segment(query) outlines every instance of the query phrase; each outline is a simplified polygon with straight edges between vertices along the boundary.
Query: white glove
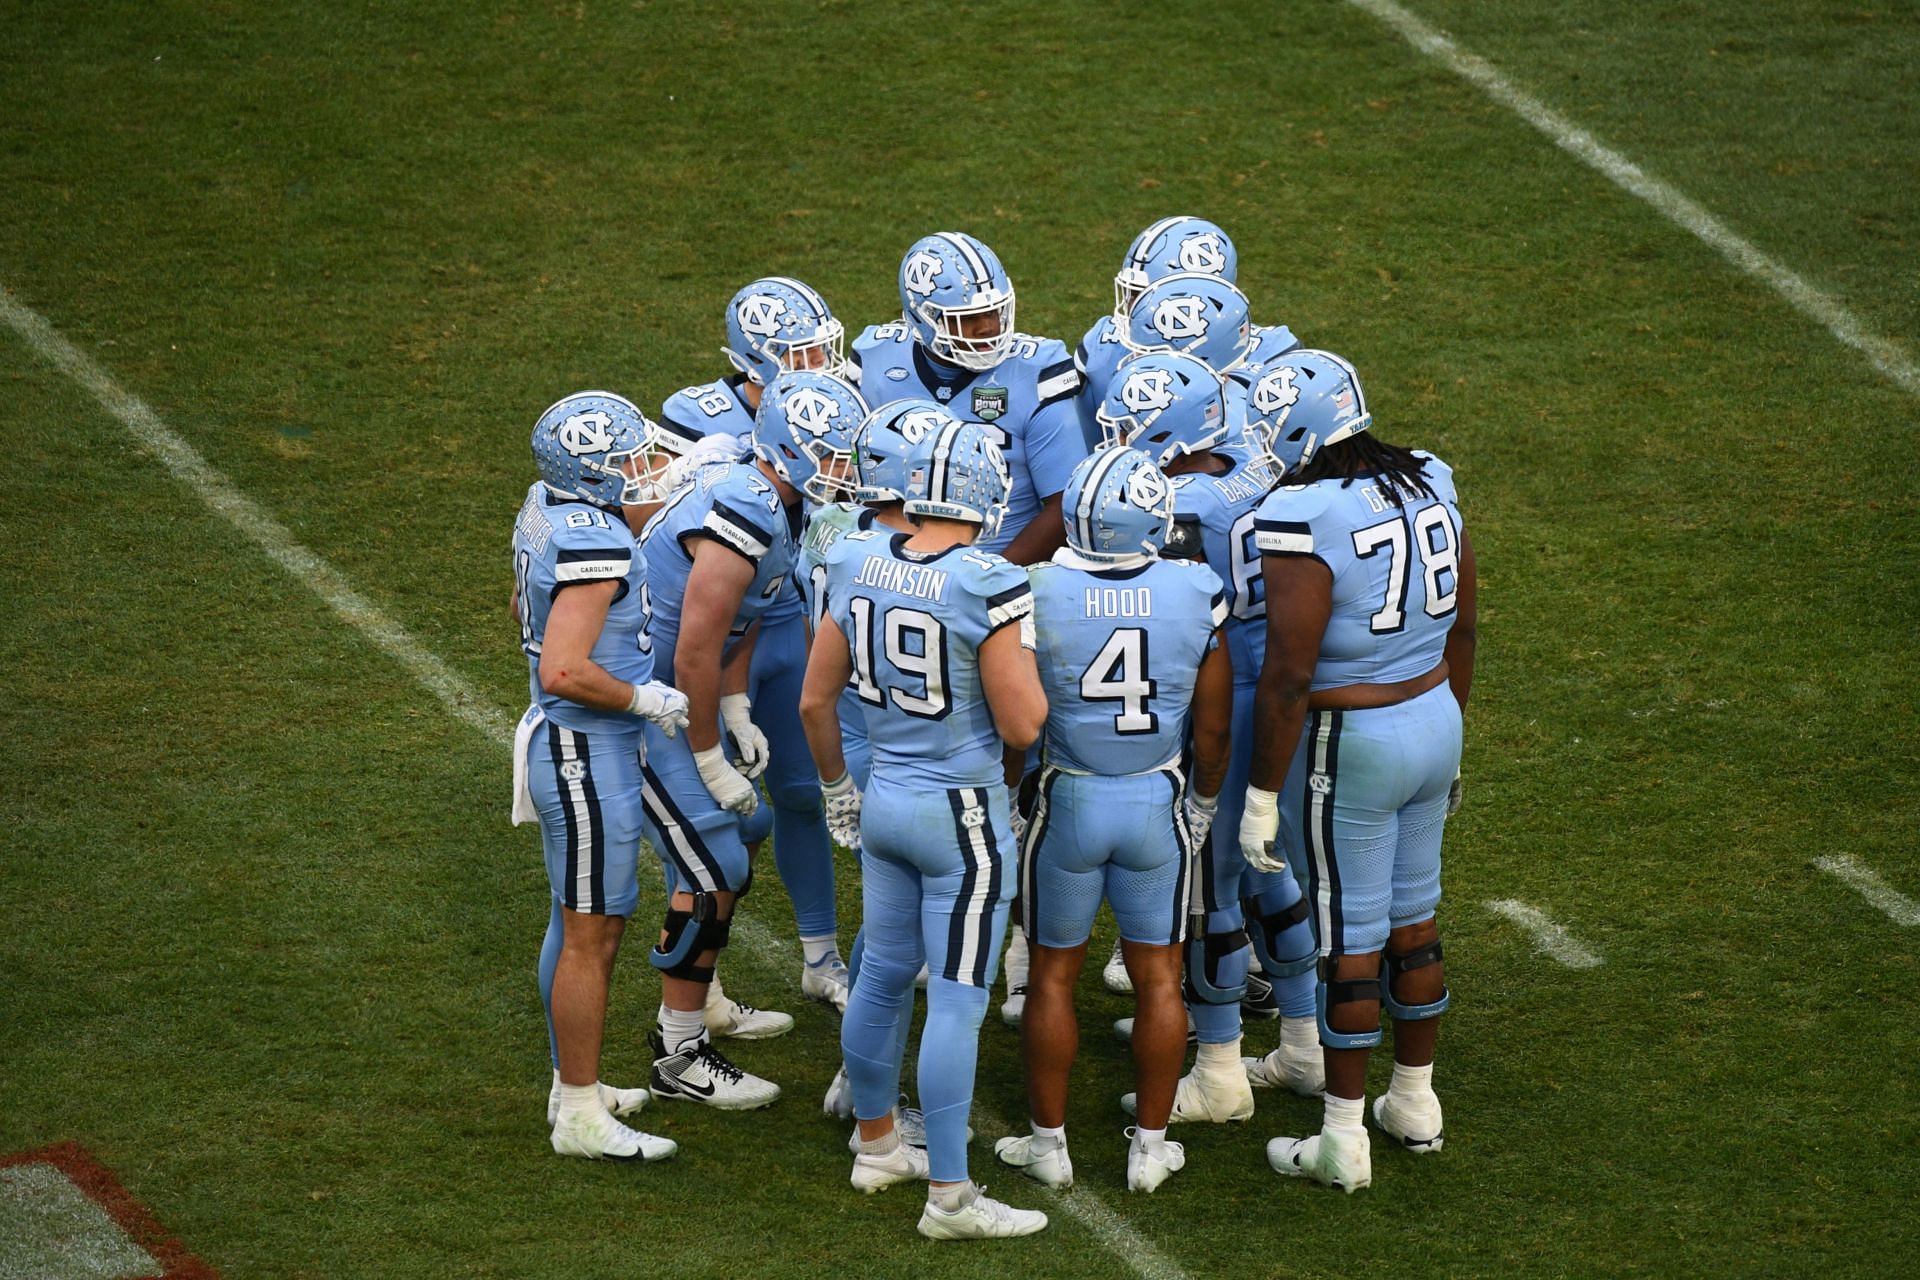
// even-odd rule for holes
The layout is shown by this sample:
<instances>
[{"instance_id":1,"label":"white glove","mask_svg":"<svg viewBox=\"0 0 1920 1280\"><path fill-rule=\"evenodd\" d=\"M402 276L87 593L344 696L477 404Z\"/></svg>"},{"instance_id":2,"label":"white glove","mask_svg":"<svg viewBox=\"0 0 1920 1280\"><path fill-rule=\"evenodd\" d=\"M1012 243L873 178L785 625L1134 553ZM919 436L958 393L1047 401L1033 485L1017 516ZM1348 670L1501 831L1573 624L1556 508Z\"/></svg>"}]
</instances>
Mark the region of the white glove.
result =
<instances>
[{"instance_id":1,"label":"white glove","mask_svg":"<svg viewBox=\"0 0 1920 1280\"><path fill-rule=\"evenodd\" d=\"M633 685L633 694L627 709L628 713L652 722L670 739L689 723L688 701L684 694L672 686L658 681Z\"/></svg>"},{"instance_id":2,"label":"white glove","mask_svg":"<svg viewBox=\"0 0 1920 1280\"><path fill-rule=\"evenodd\" d=\"M745 452L737 437L723 432L704 437L683 454L677 455L661 473L660 482L664 489L670 492L686 482L702 467L711 463L738 460Z\"/></svg>"},{"instance_id":3,"label":"white glove","mask_svg":"<svg viewBox=\"0 0 1920 1280\"><path fill-rule=\"evenodd\" d=\"M752 782L733 767L727 759L724 745L718 745L692 754L703 782L716 804L742 817L752 816L758 806L758 797Z\"/></svg>"},{"instance_id":4,"label":"white glove","mask_svg":"<svg viewBox=\"0 0 1920 1280\"><path fill-rule=\"evenodd\" d=\"M846 849L857 851L861 843L861 812L862 796L849 773L843 773L836 781L822 783L822 790L825 821L830 835L835 843Z\"/></svg>"},{"instance_id":5,"label":"white glove","mask_svg":"<svg viewBox=\"0 0 1920 1280\"><path fill-rule=\"evenodd\" d=\"M1011 829L1015 850L1023 849L1029 824L1028 819L1021 813L1019 803L1019 787L1008 787L1008 798Z\"/></svg>"},{"instance_id":6,"label":"white glove","mask_svg":"<svg viewBox=\"0 0 1920 1280\"><path fill-rule=\"evenodd\" d=\"M759 778L767 767L769 756L768 741L764 734L752 721L750 701L746 693L725 694L719 699L720 714L726 732L731 738L738 755L736 763L744 776L750 780Z\"/></svg>"},{"instance_id":7,"label":"white glove","mask_svg":"<svg viewBox=\"0 0 1920 1280\"><path fill-rule=\"evenodd\" d=\"M1462 803L1462 784L1460 772L1457 768L1456 774L1450 785L1446 803L1446 815L1450 817L1457 813Z\"/></svg>"},{"instance_id":8,"label":"white glove","mask_svg":"<svg viewBox=\"0 0 1920 1280\"><path fill-rule=\"evenodd\" d=\"M1279 872L1286 868L1285 862L1274 855L1274 844L1278 833L1279 819L1276 793L1249 785L1246 792L1245 805L1239 831L1239 844L1243 857L1254 870L1262 872Z\"/></svg>"},{"instance_id":9,"label":"white glove","mask_svg":"<svg viewBox=\"0 0 1920 1280\"><path fill-rule=\"evenodd\" d=\"M1192 842L1196 848L1204 848L1217 813L1218 796L1202 797L1190 788L1183 801L1183 814Z\"/></svg>"}]
</instances>

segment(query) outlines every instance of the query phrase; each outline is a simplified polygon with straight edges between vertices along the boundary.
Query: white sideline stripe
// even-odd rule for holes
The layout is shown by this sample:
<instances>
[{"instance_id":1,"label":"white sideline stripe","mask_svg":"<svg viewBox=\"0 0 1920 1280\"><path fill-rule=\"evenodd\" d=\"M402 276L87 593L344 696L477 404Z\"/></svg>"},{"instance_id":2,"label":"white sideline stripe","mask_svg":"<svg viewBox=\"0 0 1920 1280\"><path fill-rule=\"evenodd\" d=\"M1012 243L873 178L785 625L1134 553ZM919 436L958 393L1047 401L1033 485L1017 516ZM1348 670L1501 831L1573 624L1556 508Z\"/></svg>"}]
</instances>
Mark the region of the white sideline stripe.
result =
<instances>
[{"instance_id":1,"label":"white sideline stripe","mask_svg":"<svg viewBox=\"0 0 1920 1280\"><path fill-rule=\"evenodd\" d=\"M1561 926L1536 908L1518 899L1488 900L1484 905L1488 910L1517 924L1528 933L1536 949L1568 968L1587 969L1600 966L1603 962L1600 956L1577 941Z\"/></svg>"},{"instance_id":2,"label":"white sideline stripe","mask_svg":"<svg viewBox=\"0 0 1920 1280\"><path fill-rule=\"evenodd\" d=\"M1864 354L1878 371L1910 393L1920 396L1920 367L1895 342L1876 333L1834 296L1820 289L1721 222L1715 215L1667 182L1653 176L1526 91L1485 60L1463 48L1450 37L1392 0L1347 0L1395 30L1419 51L1434 58L1527 121L1557 146L1654 208L1723 256L1742 271L1770 287L1800 313L1824 326L1836 339Z\"/></svg>"},{"instance_id":3,"label":"white sideline stripe","mask_svg":"<svg viewBox=\"0 0 1920 1280\"><path fill-rule=\"evenodd\" d=\"M485 701L467 682L351 586L331 564L296 541L289 530L241 492L143 402L120 386L104 368L56 331L52 325L0 285L0 317L39 354L90 392L137 440L212 510L254 541L263 551L408 671L455 716L504 748L511 748L516 720ZM1091 1194L1075 1190L1060 1196L1060 1203L1102 1244L1144 1280L1186 1280L1185 1273ZM735 926L746 948L770 963L787 947L754 918L742 917Z\"/></svg>"},{"instance_id":4,"label":"white sideline stripe","mask_svg":"<svg viewBox=\"0 0 1920 1280\"><path fill-rule=\"evenodd\" d=\"M1843 881L1897 924L1906 927L1920 926L1920 904L1889 886L1877 873L1847 854L1816 857L1812 864Z\"/></svg>"}]
</instances>

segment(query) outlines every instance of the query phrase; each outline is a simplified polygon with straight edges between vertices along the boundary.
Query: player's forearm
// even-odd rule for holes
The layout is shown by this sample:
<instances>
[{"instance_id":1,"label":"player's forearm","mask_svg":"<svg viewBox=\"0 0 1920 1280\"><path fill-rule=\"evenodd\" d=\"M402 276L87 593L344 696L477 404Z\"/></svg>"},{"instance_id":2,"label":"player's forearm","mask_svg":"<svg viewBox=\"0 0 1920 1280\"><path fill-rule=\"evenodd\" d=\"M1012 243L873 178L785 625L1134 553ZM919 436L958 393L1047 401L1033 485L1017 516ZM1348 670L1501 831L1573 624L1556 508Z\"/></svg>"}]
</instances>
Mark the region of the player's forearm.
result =
<instances>
[{"instance_id":1,"label":"player's forearm","mask_svg":"<svg viewBox=\"0 0 1920 1280\"><path fill-rule=\"evenodd\" d=\"M760 630L760 623L757 619L745 635L724 657L720 677L720 691L722 695L743 694L747 692L750 684L750 669Z\"/></svg>"},{"instance_id":2,"label":"player's forearm","mask_svg":"<svg viewBox=\"0 0 1920 1280\"><path fill-rule=\"evenodd\" d=\"M1447 637L1444 654L1449 670L1448 680L1450 689L1463 714L1466 708L1472 682L1475 651L1477 641L1474 626L1457 621Z\"/></svg>"},{"instance_id":3,"label":"player's forearm","mask_svg":"<svg viewBox=\"0 0 1920 1280\"><path fill-rule=\"evenodd\" d=\"M539 669L541 687L546 693L596 710L627 711L633 696L633 685L612 675L590 659L582 658L571 662L543 655Z\"/></svg>"},{"instance_id":4,"label":"player's forearm","mask_svg":"<svg viewBox=\"0 0 1920 1280\"><path fill-rule=\"evenodd\" d=\"M1263 673L1257 687L1252 731L1253 753L1248 785L1276 793L1283 785L1305 723L1310 691L1310 681L1289 678L1269 666Z\"/></svg>"},{"instance_id":5,"label":"player's forearm","mask_svg":"<svg viewBox=\"0 0 1920 1280\"><path fill-rule=\"evenodd\" d=\"M847 772L838 713L838 691L817 689L810 677L803 689L799 706L799 714L804 732L820 778L830 782Z\"/></svg>"},{"instance_id":6,"label":"player's forearm","mask_svg":"<svg viewBox=\"0 0 1920 1280\"><path fill-rule=\"evenodd\" d=\"M719 701L722 689L722 671L719 644L703 642L689 643L689 637L683 635L675 653L675 684L688 699L689 724L687 730L687 743L696 752L711 748L719 743Z\"/></svg>"}]
</instances>

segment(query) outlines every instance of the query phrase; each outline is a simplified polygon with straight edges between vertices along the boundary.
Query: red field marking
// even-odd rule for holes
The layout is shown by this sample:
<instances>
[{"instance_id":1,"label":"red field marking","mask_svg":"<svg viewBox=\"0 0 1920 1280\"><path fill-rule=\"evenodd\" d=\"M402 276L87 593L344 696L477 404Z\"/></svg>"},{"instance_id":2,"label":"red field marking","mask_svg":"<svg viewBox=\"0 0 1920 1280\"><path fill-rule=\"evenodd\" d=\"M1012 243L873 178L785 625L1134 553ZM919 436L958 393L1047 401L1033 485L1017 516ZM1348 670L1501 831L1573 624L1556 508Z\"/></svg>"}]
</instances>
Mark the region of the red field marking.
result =
<instances>
[{"instance_id":1,"label":"red field marking","mask_svg":"<svg viewBox=\"0 0 1920 1280\"><path fill-rule=\"evenodd\" d=\"M186 1249L178 1239L166 1233L149 1210L120 1183L110 1169L98 1162L79 1143L69 1141L30 1151L0 1156L0 1167L38 1163L49 1164L61 1170L74 1186L99 1206L131 1239L165 1268L158 1275L137 1280L220 1280L216 1271Z\"/></svg>"}]
</instances>

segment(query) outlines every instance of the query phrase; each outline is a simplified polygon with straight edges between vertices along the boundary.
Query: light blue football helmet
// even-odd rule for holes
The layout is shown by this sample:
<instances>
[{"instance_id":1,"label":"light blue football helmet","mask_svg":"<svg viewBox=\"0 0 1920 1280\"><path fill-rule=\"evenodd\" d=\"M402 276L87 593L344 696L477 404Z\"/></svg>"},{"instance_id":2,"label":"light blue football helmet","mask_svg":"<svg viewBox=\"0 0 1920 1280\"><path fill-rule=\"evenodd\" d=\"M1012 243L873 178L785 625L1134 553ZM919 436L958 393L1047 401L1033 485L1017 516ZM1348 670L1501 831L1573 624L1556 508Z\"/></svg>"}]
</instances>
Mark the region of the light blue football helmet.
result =
<instances>
[{"instance_id":1,"label":"light blue football helmet","mask_svg":"<svg viewBox=\"0 0 1920 1280\"><path fill-rule=\"evenodd\" d=\"M1227 438L1229 431L1225 392L1219 376L1199 358L1168 351L1130 354L1118 365L1096 417L1106 443L1143 449L1158 466L1164 467L1183 454L1209 452Z\"/></svg>"},{"instance_id":2,"label":"light blue football helmet","mask_svg":"<svg viewBox=\"0 0 1920 1280\"><path fill-rule=\"evenodd\" d=\"M1223 377L1242 363L1253 348L1248 300L1233 284L1218 277L1196 273L1180 273L1163 278L1146 289L1133 303L1121 334L1124 344L1136 351L1169 350L1198 357Z\"/></svg>"},{"instance_id":3,"label":"light blue football helmet","mask_svg":"<svg viewBox=\"0 0 1920 1280\"><path fill-rule=\"evenodd\" d=\"M904 256L898 277L904 317L914 339L935 357L960 368L981 371L992 368L1006 358L1014 336L1015 302L1013 287L999 260L983 243L965 233L940 232L918 240ZM995 316L999 329L991 336L969 337L963 331L966 320L983 315Z\"/></svg>"},{"instance_id":4,"label":"light blue football helmet","mask_svg":"<svg viewBox=\"0 0 1920 1280\"><path fill-rule=\"evenodd\" d=\"M872 411L854 435L854 454L858 478L855 500L869 504L903 502L907 496L912 451L922 440L959 421L931 399L909 398L889 402Z\"/></svg>"},{"instance_id":5,"label":"light blue football helmet","mask_svg":"<svg viewBox=\"0 0 1920 1280\"><path fill-rule=\"evenodd\" d=\"M1372 422L1357 373L1346 359L1325 350L1298 348L1263 362L1250 375L1247 434L1272 462L1277 477L1305 466L1319 449L1367 430Z\"/></svg>"},{"instance_id":6,"label":"light blue football helmet","mask_svg":"<svg viewBox=\"0 0 1920 1280\"><path fill-rule=\"evenodd\" d=\"M907 516L932 517L980 524L982 538L991 538L998 532L1011 488L1011 476L1002 451L982 425L955 420L916 444L910 459L907 496L902 509Z\"/></svg>"},{"instance_id":7,"label":"light blue football helmet","mask_svg":"<svg viewBox=\"0 0 1920 1280\"><path fill-rule=\"evenodd\" d=\"M640 409L625 398L607 391L589 390L565 396L543 412L532 430L531 447L542 482L561 497L584 500L606 508L661 501L665 491L656 479L657 427Z\"/></svg>"},{"instance_id":8,"label":"light blue football helmet","mask_svg":"<svg viewBox=\"0 0 1920 1280\"><path fill-rule=\"evenodd\" d=\"M766 387L783 371L810 370L841 377L846 366L844 326L834 317L820 293L801 281L786 277L768 277L754 281L737 292L725 312L728 347L723 350L729 361L752 382Z\"/></svg>"},{"instance_id":9,"label":"light blue football helmet","mask_svg":"<svg viewBox=\"0 0 1920 1280\"><path fill-rule=\"evenodd\" d=\"M839 378L817 371L783 372L767 387L756 415L753 436L753 455L767 463L783 481L818 504L851 498L855 487L851 443L854 431L868 414L867 405L854 387Z\"/></svg>"},{"instance_id":10,"label":"light blue football helmet","mask_svg":"<svg viewBox=\"0 0 1920 1280\"><path fill-rule=\"evenodd\" d=\"M1145 452L1119 445L1105 444L1073 469L1063 493L1063 514L1066 525L1066 541L1073 550L1091 559L1114 561L1143 554L1157 555L1171 534L1174 512L1174 493L1171 483Z\"/></svg>"},{"instance_id":11,"label":"light blue football helmet","mask_svg":"<svg viewBox=\"0 0 1920 1280\"><path fill-rule=\"evenodd\" d=\"M1189 216L1163 218L1148 226L1135 238L1114 278L1115 297L1114 320L1124 329L1133 301L1150 286L1169 275L1186 272L1211 275L1232 283L1237 282L1237 252L1231 238L1211 221Z\"/></svg>"}]
</instances>

